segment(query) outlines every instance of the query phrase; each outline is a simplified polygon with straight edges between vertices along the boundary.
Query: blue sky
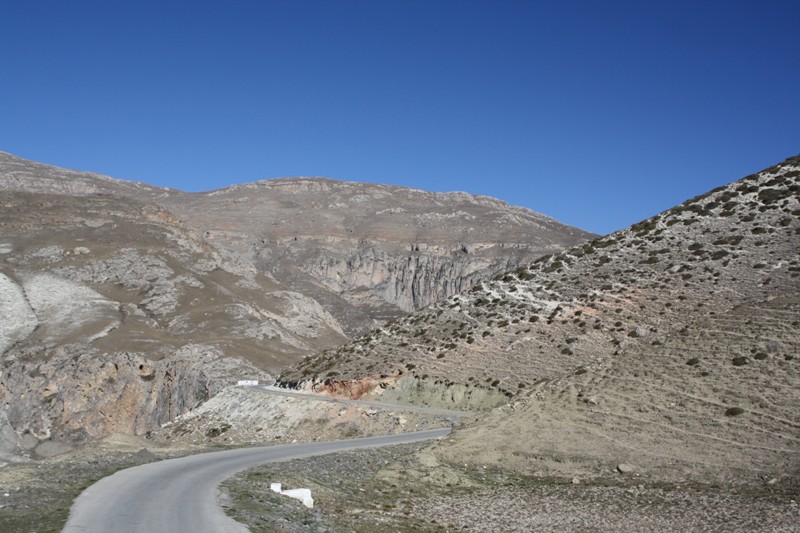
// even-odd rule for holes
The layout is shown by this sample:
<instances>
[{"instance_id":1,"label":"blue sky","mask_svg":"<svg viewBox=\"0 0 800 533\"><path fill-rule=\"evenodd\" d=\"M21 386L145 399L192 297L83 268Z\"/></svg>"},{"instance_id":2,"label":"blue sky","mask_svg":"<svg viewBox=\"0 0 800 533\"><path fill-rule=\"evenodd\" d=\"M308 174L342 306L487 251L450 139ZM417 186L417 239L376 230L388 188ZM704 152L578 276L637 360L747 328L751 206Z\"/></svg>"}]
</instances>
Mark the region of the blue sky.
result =
<instances>
[{"instance_id":1,"label":"blue sky","mask_svg":"<svg viewBox=\"0 0 800 533\"><path fill-rule=\"evenodd\" d=\"M797 37L799 1L545 1L341 0L121 2L72 0L3 0L0 11L0 150L47 163L193 191L275 177L313 176L491 195L601 234L620 229L707 190L800 153L800 41Z\"/></svg>"}]
</instances>

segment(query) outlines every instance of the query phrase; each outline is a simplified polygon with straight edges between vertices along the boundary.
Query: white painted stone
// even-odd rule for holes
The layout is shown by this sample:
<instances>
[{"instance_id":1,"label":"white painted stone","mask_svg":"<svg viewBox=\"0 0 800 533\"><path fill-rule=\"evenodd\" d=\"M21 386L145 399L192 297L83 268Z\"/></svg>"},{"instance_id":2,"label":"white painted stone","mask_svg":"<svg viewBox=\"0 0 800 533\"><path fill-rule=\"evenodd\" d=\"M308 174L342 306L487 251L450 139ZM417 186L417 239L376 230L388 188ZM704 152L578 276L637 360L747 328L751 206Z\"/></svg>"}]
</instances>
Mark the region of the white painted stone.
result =
<instances>
[{"instance_id":1,"label":"white painted stone","mask_svg":"<svg viewBox=\"0 0 800 533\"><path fill-rule=\"evenodd\" d=\"M307 508L313 508L313 500L310 489L305 488L282 490L282 483L271 483L270 488L272 491L294 499L300 500Z\"/></svg>"},{"instance_id":2,"label":"white painted stone","mask_svg":"<svg viewBox=\"0 0 800 533\"><path fill-rule=\"evenodd\" d=\"M297 489L293 489L282 491L281 494L285 495L285 496L299 500L308 508L313 508L313 500L310 489L306 488L301 488Z\"/></svg>"}]
</instances>

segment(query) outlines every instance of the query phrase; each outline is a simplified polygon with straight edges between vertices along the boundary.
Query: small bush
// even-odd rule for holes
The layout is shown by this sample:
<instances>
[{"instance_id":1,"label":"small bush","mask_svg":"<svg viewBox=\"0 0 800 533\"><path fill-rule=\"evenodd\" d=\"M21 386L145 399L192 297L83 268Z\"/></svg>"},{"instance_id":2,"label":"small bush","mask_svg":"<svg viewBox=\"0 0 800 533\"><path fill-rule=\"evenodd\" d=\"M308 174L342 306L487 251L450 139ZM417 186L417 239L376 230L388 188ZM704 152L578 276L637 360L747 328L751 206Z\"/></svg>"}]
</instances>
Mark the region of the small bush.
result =
<instances>
[{"instance_id":1,"label":"small bush","mask_svg":"<svg viewBox=\"0 0 800 533\"><path fill-rule=\"evenodd\" d=\"M721 259L725 257L730 254L727 251L723 250L718 250L714 252L713 252L711 256L712 261L713 260L717 260Z\"/></svg>"}]
</instances>

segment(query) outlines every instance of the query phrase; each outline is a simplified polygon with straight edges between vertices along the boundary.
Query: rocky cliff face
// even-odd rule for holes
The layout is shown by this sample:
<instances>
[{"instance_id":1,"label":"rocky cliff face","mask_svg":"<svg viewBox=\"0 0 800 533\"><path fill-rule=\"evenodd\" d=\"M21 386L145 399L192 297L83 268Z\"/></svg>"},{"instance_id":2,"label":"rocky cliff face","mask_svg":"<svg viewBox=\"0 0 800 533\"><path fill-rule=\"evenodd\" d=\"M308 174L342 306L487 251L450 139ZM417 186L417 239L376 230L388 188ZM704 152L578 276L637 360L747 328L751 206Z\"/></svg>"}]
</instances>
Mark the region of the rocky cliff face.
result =
<instances>
[{"instance_id":1,"label":"rocky cliff face","mask_svg":"<svg viewBox=\"0 0 800 533\"><path fill-rule=\"evenodd\" d=\"M269 180L195 195L166 193L157 200L198 229L215 246L248 258L261 270L268 272L279 282L318 300L339 320L350 335L373 325L424 307L524 262L590 238L590 234L561 224L545 216L492 199L461 193L435 193L398 187L344 182L319 178Z\"/></svg>"},{"instance_id":2,"label":"rocky cliff face","mask_svg":"<svg viewBox=\"0 0 800 533\"><path fill-rule=\"evenodd\" d=\"M270 379L267 374L240 360L225 357L215 348L199 345L186 345L162 360L154 361L142 354L125 352L107 353L85 345L65 345L49 350L15 352L13 361L5 360L0 383L0 396L4 401L7 421L29 447L48 440L63 442L80 443L115 432L144 435L180 415L189 412L244 375L252 379Z\"/></svg>"}]
</instances>

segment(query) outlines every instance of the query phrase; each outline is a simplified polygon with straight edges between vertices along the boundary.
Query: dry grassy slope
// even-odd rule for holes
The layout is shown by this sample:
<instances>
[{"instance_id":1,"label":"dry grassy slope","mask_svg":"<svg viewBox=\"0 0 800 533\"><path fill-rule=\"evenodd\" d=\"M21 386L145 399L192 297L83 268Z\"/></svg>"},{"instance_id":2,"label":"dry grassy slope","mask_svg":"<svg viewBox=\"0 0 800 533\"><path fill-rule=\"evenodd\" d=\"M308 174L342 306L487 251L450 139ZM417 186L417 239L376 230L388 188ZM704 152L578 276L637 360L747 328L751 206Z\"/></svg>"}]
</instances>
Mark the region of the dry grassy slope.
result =
<instances>
[{"instance_id":1,"label":"dry grassy slope","mask_svg":"<svg viewBox=\"0 0 800 533\"><path fill-rule=\"evenodd\" d=\"M401 375L492 388L509 396L522 394L537 382L583 371L595 372L608 367L614 355L636 347L663 343L667 336L696 321L749 302L761 302L775 296L800 292L800 204L800 159L792 158L774 167L715 190L622 231L542 259L537 262L378 329L341 348L310 357L281 375L285 381L361 379L369 375Z\"/></svg>"},{"instance_id":2,"label":"dry grassy slope","mask_svg":"<svg viewBox=\"0 0 800 533\"><path fill-rule=\"evenodd\" d=\"M490 464L530 474L572 476L608 475L619 463L632 464L645 478L758 481L776 479L782 483L796 483L800 478L800 334L800 298L793 296L760 303L749 303L694 323L667 337L662 345L635 345L615 358L609 366L543 384L523 398L487 414L482 420L456 435L435 453L444 461Z\"/></svg>"}]
</instances>

